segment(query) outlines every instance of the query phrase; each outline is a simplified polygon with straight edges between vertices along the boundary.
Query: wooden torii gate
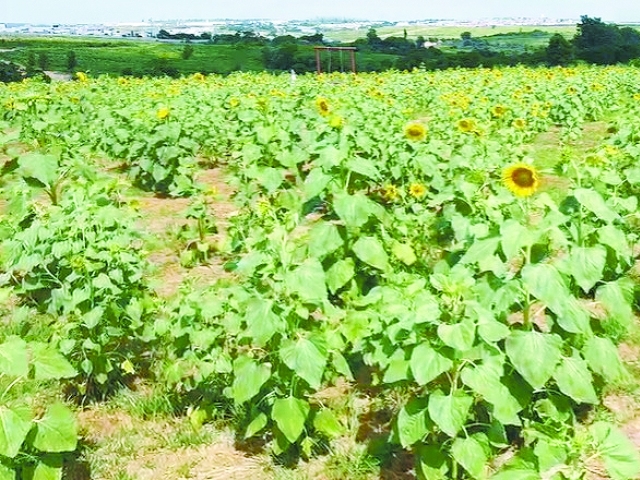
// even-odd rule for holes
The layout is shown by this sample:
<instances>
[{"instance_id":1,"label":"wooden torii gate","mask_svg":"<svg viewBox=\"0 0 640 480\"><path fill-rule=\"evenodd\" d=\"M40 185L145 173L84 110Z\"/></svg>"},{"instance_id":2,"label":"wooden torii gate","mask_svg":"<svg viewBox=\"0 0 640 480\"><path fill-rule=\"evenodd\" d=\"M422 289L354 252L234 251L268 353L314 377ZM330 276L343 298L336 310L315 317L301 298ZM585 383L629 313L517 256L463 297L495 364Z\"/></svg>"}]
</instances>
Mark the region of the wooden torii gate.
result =
<instances>
[{"instance_id":1,"label":"wooden torii gate","mask_svg":"<svg viewBox=\"0 0 640 480\"><path fill-rule=\"evenodd\" d=\"M321 46L314 47L316 59L316 65L318 74L322 73L322 70L320 54L321 51L327 51L331 52L333 51L337 51L341 52L348 51L350 55L351 71L356 74L356 68L355 55L356 47L343 47Z\"/></svg>"}]
</instances>

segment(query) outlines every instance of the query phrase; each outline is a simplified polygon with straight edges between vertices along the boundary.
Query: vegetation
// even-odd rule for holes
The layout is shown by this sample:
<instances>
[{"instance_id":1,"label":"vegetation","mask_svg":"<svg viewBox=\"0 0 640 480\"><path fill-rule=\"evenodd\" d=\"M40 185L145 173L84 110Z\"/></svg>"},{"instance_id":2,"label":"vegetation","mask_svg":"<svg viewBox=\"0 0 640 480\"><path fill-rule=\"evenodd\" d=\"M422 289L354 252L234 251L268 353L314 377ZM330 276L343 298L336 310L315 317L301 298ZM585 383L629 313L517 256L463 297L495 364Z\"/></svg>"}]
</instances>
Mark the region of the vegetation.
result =
<instances>
[{"instance_id":1,"label":"vegetation","mask_svg":"<svg viewBox=\"0 0 640 480\"><path fill-rule=\"evenodd\" d=\"M85 454L75 450L82 437L71 418L81 405L120 401L141 385L149 385L152 396L137 395L134 409L182 418L191 425L184 442L211 441L203 425L214 423L234 429L237 442L268 452L279 462L291 465L331 452L338 459L339 443L349 437L356 446L342 462L364 475L393 457L404 455L417 476L426 479L580 478L595 468L614 479L634 479L640 471L639 454L602 405L613 392L635 396L640 387L619 356L618 346L633 334L638 304L638 131L634 120L640 111L637 71L631 67L518 68L313 75L234 74L154 79L98 77L78 72L73 82L47 84L33 79L0 86L2 111L0 257L0 383L0 479L29 475L60 476L82 453L97 468L96 445L84 442ZM153 289L151 266L165 248L175 248L175 270L218 265L214 278L185 283L166 298ZM160 235L141 232L141 224L157 219L140 204L145 190L170 203L189 199L168 245L158 246ZM216 195L210 182L197 181L212 164L225 169L235 212L221 221L211 212ZM571 151L584 128L607 121L587 148ZM552 154L536 151L538 136L554 134ZM381 41L370 31L368 46L401 44Z\"/></svg>"}]
</instances>

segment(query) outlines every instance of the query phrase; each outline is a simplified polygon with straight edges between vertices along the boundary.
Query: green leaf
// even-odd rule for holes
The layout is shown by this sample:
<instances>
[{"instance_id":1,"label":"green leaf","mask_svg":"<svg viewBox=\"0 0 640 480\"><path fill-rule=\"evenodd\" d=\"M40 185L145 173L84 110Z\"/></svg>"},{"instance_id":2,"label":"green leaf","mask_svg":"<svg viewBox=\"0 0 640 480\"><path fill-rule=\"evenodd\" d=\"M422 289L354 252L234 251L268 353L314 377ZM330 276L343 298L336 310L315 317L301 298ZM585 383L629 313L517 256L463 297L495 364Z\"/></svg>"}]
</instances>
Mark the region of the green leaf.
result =
<instances>
[{"instance_id":1,"label":"green leaf","mask_svg":"<svg viewBox=\"0 0 640 480\"><path fill-rule=\"evenodd\" d=\"M322 221L313 226L309 232L308 250L310 255L317 258L322 258L338 249L344 245L344 242L337 227L331 223Z\"/></svg>"},{"instance_id":2,"label":"green leaf","mask_svg":"<svg viewBox=\"0 0 640 480\"><path fill-rule=\"evenodd\" d=\"M315 390L320 388L322 377L326 366L327 356L320 351L313 342L305 338L300 338L296 341L284 341L280 350L279 355L282 360L294 373L302 378Z\"/></svg>"},{"instance_id":3,"label":"green leaf","mask_svg":"<svg viewBox=\"0 0 640 480\"><path fill-rule=\"evenodd\" d=\"M18 161L20 175L26 178L32 178L37 180L44 186L51 186L58 180L58 161L55 156L47 154L29 153L20 157Z\"/></svg>"},{"instance_id":4,"label":"green leaf","mask_svg":"<svg viewBox=\"0 0 640 480\"><path fill-rule=\"evenodd\" d=\"M0 405L0 455L10 458L14 458L20 450L20 448L33 425L31 411L27 408L17 408L11 409L4 405Z\"/></svg>"},{"instance_id":5,"label":"green leaf","mask_svg":"<svg viewBox=\"0 0 640 480\"><path fill-rule=\"evenodd\" d=\"M530 230L515 220L507 220L500 226L500 242L502 250L507 260L510 260L519 255L522 249L527 246L532 245L535 241L535 237Z\"/></svg>"},{"instance_id":6,"label":"green leaf","mask_svg":"<svg viewBox=\"0 0 640 480\"><path fill-rule=\"evenodd\" d=\"M345 258L347 259L342 259L333 264L326 273L326 280L329 291L333 294L346 285L355 275L355 261L351 258Z\"/></svg>"},{"instance_id":7,"label":"green leaf","mask_svg":"<svg viewBox=\"0 0 640 480\"><path fill-rule=\"evenodd\" d=\"M608 319L613 321L619 325L623 331L616 333L621 334L625 334L632 322L633 316L633 311L630 302L626 296L620 282L609 282L597 288L595 299L603 305L606 310L608 315Z\"/></svg>"},{"instance_id":8,"label":"green leaf","mask_svg":"<svg viewBox=\"0 0 640 480\"><path fill-rule=\"evenodd\" d=\"M325 408L316 413L313 423L315 429L329 438L336 438L340 436L344 433L344 429L338 420L330 409Z\"/></svg>"},{"instance_id":9,"label":"green leaf","mask_svg":"<svg viewBox=\"0 0 640 480\"><path fill-rule=\"evenodd\" d=\"M501 241L501 237L495 237L486 239L478 240L476 239L469 249L463 256L460 261L463 264L468 264L477 263L485 259L494 255Z\"/></svg>"},{"instance_id":10,"label":"green leaf","mask_svg":"<svg viewBox=\"0 0 640 480\"><path fill-rule=\"evenodd\" d=\"M321 168L314 168L305 179L304 184L304 197L305 201L313 198L319 195L325 188L332 179L333 177L324 173Z\"/></svg>"},{"instance_id":11,"label":"green leaf","mask_svg":"<svg viewBox=\"0 0 640 480\"><path fill-rule=\"evenodd\" d=\"M442 340L444 344L458 351L466 351L472 348L475 340L475 332L476 326L473 320L466 318L459 323L451 325L442 323L438 326L437 331L438 337Z\"/></svg>"},{"instance_id":12,"label":"green leaf","mask_svg":"<svg viewBox=\"0 0 640 480\"><path fill-rule=\"evenodd\" d=\"M518 373L535 389L539 389L543 387L552 375L561 356L562 339L556 334L545 334L533 331L515 331L505 340L505 345L507 356Z\"/></svg>"},{"instance_id":13,"label":"green leaf","mask_svg":"<svg viewBox=\"0 0 640 480\"><path fill-rule=\"evenodd\" d=\"M285 323L273 310L273 302L257 296L249 300L245 308L245 315L244 319L247 325L247 333L253 341L253 344L259 347L264 347L276 333L282 331L285 327Z\"/></svg>"},{"instance_id":14,"label":"green leaf","mask_svg":"<svg viewBox=\"0 0 640 480\"><path fill-rule=\"evenodd\" d=\"M602 280L603 272L606 262L607 252L605 248L601 246L587 247L576 247L571 251L570 260L570 268L571 274L582 289L586 293L593 288L598 281Z\"/></svg>"},{"instance_id":15,"label":"green leaf","mask_svg":"<svg viewBox=\"0 0 640 480\"><path fill-rule=\"evenodd\" d=\"M271 376L271 364L259 364L249 357L241 356L235 360L233 365L234 377L231 389L233 399L237 404L241 404L253 398L259 393L262 386Z\"/></svg>"},{"instance_id":16,"label":"green leaf","mask_svg":"<svg viewBox=\"0 0 640 480\"><path fill-rule=\"evenodd\" d=\"M428 408L429 416L443 432L451 437L455 437L465 424L468 418L469 409L473 403L473 398L458 391L455 395L446 395L439 391L430 394Z\"/></svg>"},{"instance_id":17,"label":"green leaf","mask_svg":"<svg viewBox=\"0 0 640 480\"><path fill-rule=\"evenodd\" d=\"M266 427L268 421L268 417L264 413L260 412L255 417L250 423L247 427L244 438L247 439L252 437Z\"/></svg>"},{"instance_id":18,"label":"green leaf","mask_svg":"<svg viewBox=\"0 0 640 480\"><path fill-rule=\"evenodd\" d=\"M601 195L596 191L592 189L576 189L573 194L578 201L588 210L595 214L600 219L608 223L615 221L620 219L619 215L614 211L608 207Z\"/></svg>"},{"instance_id":19,"label":"green leaf","mask_svg":"<svg viewBox=\"0 0 640 480\"><path fill-rule=\"evenodd\" d=\"M0 480L16 480L16 472L12 469L0 463Z\"/></svg>"},{"instance_id":20,"label":"green leaf","mask_svg":"<svg viewBox=\"0 0 640 480\"><path fill-rule=\"evenodd\" d=\"M491 476L490 480L540 480L540 474L537 470L520 468L507 468L496 473L495 475Z\"/></svg>"},{"instance_id":21,"label":"green leaf","mask_svg":"<svg viewBox=\"0 0 640 480\"><path fill-rule=\"evenodd\" d=\"M321 263L317 259L309 258L301 265L292 271L287 273L285 282L288 290L292 293L297 295L304 303L320 303L327 299L327 289L325 281L325 273Z\"/></svg>"},{"instance_id":22,"label":"green leaf","mask_svg":"<svg viewBox=\"0 0 640 480\"><path fill-rule=\"evenodd\" d=\"M351 157L347 162L347 168L351 170L372 180L378 180L380 177L380 173L374 161L361 157Z\"/></svg>"},{"instance_id":23,"label":"green leaf","mask_svg":"<svg viewBox=\"0 0 640 480\"><path fill-rule=\"evenodd\" d=\"M33 341L30 345L32 356L32 364L34 368L35 376L35 380L45 380L67 378L71 378L77 375L76 371L63 355L48 344Z\"/></svg>"},{"instance_id":24,"label":"green leaf","mask_svg":"<svg viewBox=\"0 0 640 480\"><path fill-rule=\"evenodd\" d=\"M392 252L394 256L405 264L409 266L414 264L417 260L415 253L410 243L402 243L395 241L392 248Z\"/></svg>"},{"instance_id":25,"label":"green leaf","mask_svg":"<svg viewBox=\"0 0 640 480\"><path fill-rule=\"evenodd\" d=\"M424 407L423 403L415 400L402 407L397 416L397 430L401 445L405 448L407 448L423 439L429 433L429 429L427 411Z\"/></svg>"},{"instance_id":26,"label":"green leaf","mask_svg":"<svg viewBox=\"0 0 640 480\"><path fill-rule=\"evenodd\" d=\"M356 228L364 225L375 211L372 207L371 202L364 194L358 193L354 195L350 195L345 193L341 193L334 196L333 204L334 210L347 227L352 227Z\"/></svg>"},{"instance_id":27,"label":"green leaf","mask_svg":"<svg viewBox=\"0 0 640 480\"><path fill-rule=\"evenodd\" d=\"M279 429L290 443L295 443L302 433L306 419L309 413L310 407L306 401L293 397L275 399L271 416L276 423Z\"/></svg>"},{"instance_id":28,"label":"green leaf","mask_svg":"<svg viewBox=\"0 0 640 480\"><path fill-rule=\"evenodd\" d=\"M632 254L632 250L624 232L611 225L606 225L603 227L598 229L598 238L601 243L608 246L620 257L628 259Z\"/></svg>"},{"instance_id":29,"label":"green leaf","mask_svg":"<svg viewBox=\"0 0 640 480\"><path fill-rule=\"evenodd\" d=\"M466 438L457 438L453 443L451 450L453 458L474 478L485 478L485 465L487 464L488 458L481 443L477 441L474 437L468 437Z\"/></svg>"},{"instance_id":30,"label":"green leaf","mask_svg":"<svg viewBox=\"0 0 640 480\"><path fill-rule=\"evenodd\" d=\"M33 441L33 446L43 452L57 453L60 452L70 452L75 450L77 446L78 436L76 420L72 411L63 403L57 402L49 406L42 417L36 421L36 431Z\"/></svg>"},{"instance_id":31,"label":"green leaf","mask_svg":"<svg viewBox=\"0 0 640 480\"><path fill-rule=\"evenodd\" d=\"M437 446L420 446L418 449L418 467L424 478L424 480L447 480L451 477L447 477L448 469L448 465L447 458L440 450Z\"/></svg>"},{"instance_id":32,"label":"green leaf","mask_svg":"<svg viewBox=\"0 0 640 480\"><path fill-rule=\"evenodd\" d=\"M567 444L559 440L554 442L541 438L535 443L534 452L537 457L540 471L544 473L549 471L559 465L565 464L567 457Z\"/></svg>"},{"instance_id":33,"label":"green leaf","mask_svg":"<svg viewBox=\"0 0 640 480\"><path fill-rule=\"evenodd\" d=\"M61 456L51 457L44 456L37 464L33 470L31 476L27 475L30 480L61 480L63 471L63 462Z\"/></svg>"},{"instance_id":34,"label":"green leaf","mask_svg":"<svg viewBox=\"0 0 640 480\"><path fill-rule=\"evenodd\" d=\"M620 359L617 348L609 338L599 337L594 336L586 341L582 353L592 371L598 374L606 380L615 382L623 378L625 371L624 367Z\"/></svg>"},{"instance_id":35,"label":"green leaf","mask_svg":"<svg viewBox=\"0 0 640 480\"><path fill-rule=\"evenodd\" d=\"M27 377L29 370L29 360L27 347L27 343L22 339L16 336L10 336L0 346L0 374L16 377Z\"/></svg>"},{"instance_id":36,"label":"green leaf","mask_svg":"<svg viewBox=\"0 0 640 480\"><path fill-rule=\"evenodd\" d=\"M623 480L636 479L640 474L640 455L635 445L617 428L613 425L606 422L596 422L590 428L590 432L596 444L596 450L600 455L610 476L614 480Z\"/></svg>"},{"instance_id":37,"label":"green leaf","mask_svg":"<svg viewBox=\"0 0 640 480\"><path fill-rule=\"evenodd\" d=\"M503 424L512 425L520 425L520 420L518 414L523 408L505 385L501 382L502 370L493 365L488 365L485 364L474 367L465 367L461 373L461 381L488 402L493 405L493 413L495 418Z\"/></svg>"},{"instance_id":38,"label":"green leaf","mask_svg":"<svg viewBox=\"0 0 640 480\"><path fill-rule=\"evenodd\" d=\"M388 256L379 240L374 237L369 237L363 236L356 241L352 248L357 257L364 262L380 270L385 271L389 270Z\"/></svg>"},{"instance_id":39,"label":"green leaf","mask_svg":"<svg viewBox=\"0 0 640 480\"><path fill-rule=\"evenodd\" d=\"M398 348L391 357L383 378L383 383L393 383L407 380L408 374L409 363L405 358L405 352L403 348Z\"/></svg>"},{"instance_id":40,"label":"green leaf","mask_svg":"<svg viewBox=\"0 0 640 480\"><path fill-rule=\"evenodd\" d=\"M410 362L411 371L416 382L422 387L446 371L450 370L453 366L453 362L449 359L432 348L427 341L415 347L412 352Z\"/></svg>"},{"instance_id":41,"label":"green leaf","mask_svg":"<svg viewBox=\"0 0 640 480\"><path fill-rule=\"evenodd\" d=\"M574 356L568 358L564 358L554 373L554 377L561 392L570 397L575 401L579 403L589 403L594 404L598 403L598 398L593 386L593 379L586 363L575 351Z\"/></svg>"},{"instance_id":42,"label":"green leaf","mask_svg":"<svg viewBox=\"0 0 640 480\"><path fill-rule=\"evenodd\" d=\"M557 269L551 264L529 264L522 269L522 277L525 287L537 298L547 305L557 316L557 322L564 330L573 333L590 333L589 316L572 295Z\"/></svg>"}]
</instances>

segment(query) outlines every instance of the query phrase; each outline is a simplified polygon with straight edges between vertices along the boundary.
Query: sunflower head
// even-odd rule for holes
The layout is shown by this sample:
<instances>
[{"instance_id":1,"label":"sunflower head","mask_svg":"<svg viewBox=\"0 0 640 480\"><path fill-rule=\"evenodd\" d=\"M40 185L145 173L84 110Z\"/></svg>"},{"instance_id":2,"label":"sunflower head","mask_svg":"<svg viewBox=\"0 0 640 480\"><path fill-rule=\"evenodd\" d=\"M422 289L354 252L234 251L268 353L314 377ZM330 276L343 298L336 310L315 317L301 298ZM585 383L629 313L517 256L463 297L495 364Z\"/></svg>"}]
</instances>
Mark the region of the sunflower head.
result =
<instances>
[{"instance_id":1,"label":"sunflower head","mask_svg":"<svg viewBox=\"0 0 640 480\"><path fill-rule=\"evenodd\" d=\"M236 108L240 103L239 99L233 97L229 99L228 103L229 107L234 108Z\"/></svg>"},{"instance_id":2,"label":"sunflower head","mask_svg":"<svg viewBox=\"0 0 640 480\"><path fill-rule=\"evenodd\" d=\"M474 119L470 118L463 118L458 121L457 126L458 130L463 133L471 133L475 131L476 131L476 124Z\"/></svg>"},{"instance_id":3,"label":"sunflower head","mask_svg":"<svg viewBox=\"0 0 640 480\"><path fill-rule=\"evenodd\" d=\"M500 117L504 116L507 111L507 107L499 104L492 107L491 111L491 115L496 118L500 118Z\"/></svg>"},{"instance_id":4,"label":"sunflower head","mask_svg":"<svg viewBox=\"0 0 640 480\"><path fill-rule=\"evenodd\" d=\"M427 191L426 186L420 183L412 183L409 187L409 194L413 197L417 199L423 198Z\"/></svg>"},{"instance_id":5,"label":"sunflower head","mask_svg":"<svg viewBox=\"0 0 640 480\"><path fill-rule=\"evenodd\" d=\"M86 83L88 80L88 76L83 72L76 72L75 74L75 78L79 81L83 83Z\"/></svg>"},{"instance_id":6,"label":"sunflower head","mask_svg":"<svg viewBox=\"0 0 640 480\"><path fill-rule=\"evenodd\" d=\"M170 115L170 111L169 108L165 107L161 107L156 113L156 117L160 120L164 120L165 119Z\"/></svg>"},{"instance_id":7,"label":"sunflower head","mask_svg":"<svg viewBox=\"0 0 640 480\"><path fill-rule=\"evenodd\" d=\"M414 122L409 124L405 127L404 132L406 138L412 141L421 141L426 138L427 130L425 126L420 123Z\"/></svg>"},{"instance_id":8,"label":"sunflower head","mask_svg":"<svg viewBox=\"0 0 640 480\"><path fill-rule=\"evenodd\" d=\"M341 129L344 124L344 121L342 117L338 115L334 115L330 118L329 123L330 127L337 129Z\"/></svg>"},{"instance_id":9,"label":"sunflower head","mask_svg":"<svg viewBox=\"0 0 640 480\"><path fill-rule=\"evenodd\" d=\"M633 99L637 101L640 101L640 93L636 93L633 95Z\"/></svg>"},{"instance_id":10,"label":"sunflower head","mask_svg":"<svg viewBox=\"0 0 640 480\"><path fill-rule=\"evenodd\" d=\"M512 124L514 128L521 130L525 128L526 124L526 121L522 118L516 118L513 122Z\"/></svg>"},{"instance_id":11,"label":"sunflower head","mask_svg":"<svg viewBox=\"0 0 640 480\"><path fill-rule=\"evenodd\" d=\"M522 163L518 163L513 165L506 167L503 172L502 180L506 187L515 195L519 197L527 197L533 195L538 189L540 185L540 179L538 171L533 166Z\"/></svg>"},{"instance_id":12,"label":"sunflower head","mask_svg":"<svg viewBox=\"0 0 640 480\"><path fill-rule=\"evenodd\" d=\"M330 108L329 103L327 99L323 97L318 97L315 102L316 107L319 113L324 116L328 115L330 112Z\"/></svg>"},{"instance_id":13,"label":"sunflower head","mask_svg":"<svg viewBox=\"0 0 640 480\"><path fill-rule=\"evenodd\" d=\"M390 184L383 187L382 191L382 195L383 199L389 202L393 202L399 198L399 193L398 188L394 185Z\"/></svg>"},{"instance_id":14,"label":"sunflower head","mask_svg":"<svg viewBox=\"0 0 640 480\"><path fill-rule=\"evenodd\" d=\"M197 72L193 74L192 78L196 81L201 82L205 80L205 76L201 73L199 72Z\"/></svg>"}]
</instances>

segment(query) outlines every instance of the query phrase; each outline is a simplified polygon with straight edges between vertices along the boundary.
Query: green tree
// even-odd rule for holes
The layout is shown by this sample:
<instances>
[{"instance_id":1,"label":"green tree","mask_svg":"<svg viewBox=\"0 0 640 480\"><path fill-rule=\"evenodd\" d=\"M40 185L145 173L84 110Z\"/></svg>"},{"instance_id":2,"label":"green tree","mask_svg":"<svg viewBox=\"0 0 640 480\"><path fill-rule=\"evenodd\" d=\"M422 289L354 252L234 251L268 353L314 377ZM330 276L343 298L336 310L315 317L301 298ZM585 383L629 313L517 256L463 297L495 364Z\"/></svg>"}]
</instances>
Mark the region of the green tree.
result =
<instances>
[{"instance_id":1,"label":"green tree","mask_svg":"<svg viewBox=\"0 0 640 480\"><path fill-rule=\"evenodd\" d=\"M618 61L616 53L621 43L621 36L617 26L604 23L600 18L593 18L583 15L580 22L577 26L577 32L573 40L575 49L576 57L591 63L600 64L612 64Z\"/></svg>"},{"instance_id":2,"label":"green tree","mask_svg":"<svg viewBox=\"0 0 640 480\"><path fill-rule=\"evenodd\" d=\"M49 64L49 58L47 53L45 52L41 52L38 56L38 66L39 66L41 70L45 70L48 68Z\"/></svg>"},{"instance_id":3,"label":"green tree","mask_svg":"<svg viewBox=\"0 0 640 480\"><path fill-rule=\"evenodd\" d=\"M192 56L194 52L194 47L190 44L186 44L188 45L185 45L182 51L182 59L187 60L192 57Z\"/></svg>"},{"instance_id":4,"label":"green tree","mask_svg":"<svg viewBox=\"0 0 640 480\"><path fill-rule=\"evenodd\" d=\"M566 65L572 62L574 58L573 49L572 45L570 43L563 35L556 33L550 39L546 51L546 59L548 64L553 66L560 65Z\"/></svg>"},{"instance_id":5,"label":"green tree","mask_svg":"<svg viewBox=\"0 0 640 480\"><path fill-rule=\"evenodd\" d=\"M73 72L78 65L77 57L75 51L71 50L67 52L67 69L69 72Z\"/></svg>"}]
</instances>

